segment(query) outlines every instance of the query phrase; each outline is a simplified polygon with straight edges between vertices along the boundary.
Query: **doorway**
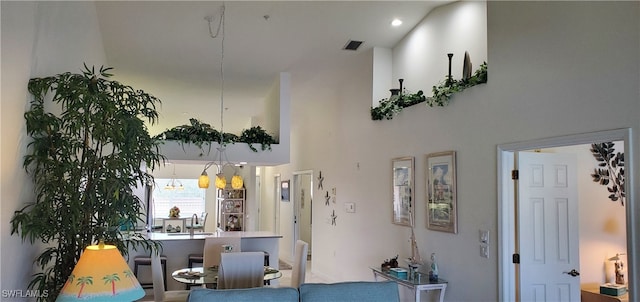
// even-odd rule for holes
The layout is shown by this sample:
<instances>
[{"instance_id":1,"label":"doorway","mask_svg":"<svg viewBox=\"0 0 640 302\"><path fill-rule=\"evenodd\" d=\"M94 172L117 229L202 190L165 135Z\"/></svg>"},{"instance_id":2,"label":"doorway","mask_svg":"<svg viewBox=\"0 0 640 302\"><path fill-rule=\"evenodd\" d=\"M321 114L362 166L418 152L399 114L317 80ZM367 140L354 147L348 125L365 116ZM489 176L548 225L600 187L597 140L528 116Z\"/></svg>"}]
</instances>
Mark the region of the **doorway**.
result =
<instances>
[{"instance_id":1,"label":"doorway","mask_svg":"<svg viewBox=\"0 0 640 302\"><path fill-rule=\"evenodd\" d=\"M630 129L618 129L614 130L567 136L501 145L498 146L498 235L499 301L519 301L520 295L517 267L513 262L513 254L517 252L521 246L518 240L517 233L520 223L516 214L518 205L514 198L518 193L511 179L511 172L514 168L517 151L521 151L557 147L561 147L610 141L623 141L626 158L626 183L633 183L631 179L633 174L631 170L633 166L630 150L631 143L630 139L631 135ZM627 191L625 210L626 214L626 244L628 256L628 283L630 293L637 287L637 275L638 269L635 261L637 257L634 243L635 239L633 227L635 223L634 211L635 205L632 189Z\"/></svg>"},{"instance_id":2,"label":"doorway","mask_svg":"<svg viewBox=\"0 0 640 302\"><path fill-rule=\"evenodd\" d=\"M262 223L263 207L263 202L261 193L262 191L261 185L262 185L261 179L261 175L256 173L255 178L255 185L254 194L256 202L257 206L258 204L257 211L257 217L255 223L255 229L260 230L261 228Z\"/></svg>"},{"instance_id":3,"label":"doorway","mask_svg":"<svg viewBox=\"0 0 640 302\"><path fill-rule=\"evenodd\" d=\"M272 199L273 201L272 207L273 212L272 221L272 229L275 234L280 234L280 206L281 188L280 186L281 178L280 174L275 174L274 177L274 191L273 189L274 194Z\"/></svg>"},{"instance_id":4,"label":"doorway","mask_svg":"<svg viewBox=\"0 0 640 302\"><path fill-rule=\"evenodd\" d=\"M313 185L313 172L312 170L293 172L292 196L294 211L294 236L292 246L295 247L295 241L300 240L305 241L308 245L308 252L307 259L310 260L312 248L312 217ZM293 250L292 256L295 252Z\"/></svg>"}]
</instances>

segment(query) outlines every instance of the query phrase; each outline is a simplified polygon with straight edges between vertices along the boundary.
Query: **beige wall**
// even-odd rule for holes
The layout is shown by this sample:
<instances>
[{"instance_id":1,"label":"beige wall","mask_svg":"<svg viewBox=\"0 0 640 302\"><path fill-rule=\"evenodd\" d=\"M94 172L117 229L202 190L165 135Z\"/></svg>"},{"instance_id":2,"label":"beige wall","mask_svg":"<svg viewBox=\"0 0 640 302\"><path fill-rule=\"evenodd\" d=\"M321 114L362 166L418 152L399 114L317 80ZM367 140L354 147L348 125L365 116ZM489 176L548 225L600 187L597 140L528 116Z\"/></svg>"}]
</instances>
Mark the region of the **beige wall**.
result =
<instances>
[{"instance_id":1,"label":"beige wall","mask_svg":"<svg viewBox=\"0 0 640 302\"><path fill-rule=\"evenodd\" d=\"M10 221L14 211L23 207L25 203L32 202L34 198L33 187L22 167L24 151L28 138L25 133L24 112L28 108L26 87L29 77L46 76L67 71L81 72L83 64L100 66L105 63L105 58L94 5L90 2L76 3L35 3L9 2L3 1L1 5L2 21L2 73L1 92L2 139L1 156L2 171L1 212L0 241L2 290L25 290L34 272L30 269L38 249L22 243L19 236L11 236Z\"/></svg>"},{"instance_id":2,"label":"beige wall","mask_svg":"<svg viewBox=\"0 0 640 302\"><path fill-rule=\"evenodd\" d=\"M371 121L369 111L372 98L372 52L356 52L345 61L327 62L310 72L303 66L293 66L291 72L291 164L265 169L263 187L272 188L273 174L280 173L283 180L291 179L293 171L310 170L323 172L325 188L337 187L337 204L328 206L315 201L313 211L313 271L336 281L373 279L369 267L397 254L403 259L409 255L409 229L391 224L390 159L399 156L416 156L416 236L424 259L433 251L438 255L441 276L450 281L446 301L497 301L498 267L496 237L492 237L489 259L481 258L478 249L478 229L489 229L493 235L497 233L496 145L501 144L564 135L630 127L633 135L630 158L637 158L640 147L640 90L640 67L639 2L497 2L487 3L487 61L489 65L489 83L456 95L448 107L434 108L418 105L404 111L391 121ZM71 9L64 3L23 5L2 1L2 199L1 256L2 289L24 289L30 278L29 270L34 250L21 245L18 237L9 235L8 225L12 212L33 197L32 189L20 166L25 142L22 114L26 104L26 80L33 76L80 69L82 62L99 65L105 60L91 3L82 3ZM456 149L458 169L458 235L430 231L425 228L424 181L425 153ZM445 48L441 55L432 54L442 66L428 66L405 72L402 66L394 65L394 77L404 77L408 88L430 90L429 77L442 79L446 73ZM393 57L410 63L420 61L421 53L403 53L411 36L420 32L424 23L395 48ZM290 226L291 203L281 203L281 230L286 239L291 236L285 228ZM638 165L635 161L629 191L636 191ZM345 213L343 202L356 202L356 213ZM279 253L291 256L292 245L284 240ZM329 216L334 208L338 217L336 226L331 226ZM471 57L476 68L483 57L472 52ZM459 60L461 47L451 46ZM632 216L639 216L630 199ZM444 8L449 12L462 2ZM325 192L315 191L316 199ZM637 233L629 235L637 242Z\"/></svg>"},{"instance_id":3,"label":"beige wall","mask_svg":"<svg viewBox=\"0 0 640 302\"><path fill-rule=\"evenodd\" d=\"M279 172L285 180L295 171L310 169L323 172L325 188L337 187L338 203L328 207L319 202L314 204L312 271L336 281L372 279L369 267L397 254L403 259L409 256L409 229L391 224L390 159L399 156L416 156L416 234L420 252L426 258L434 251L438 256L441 276L450 281L446 301L496 301L498 297L497 225L498 221L497 197L496 146L500 144L612 129L631 127L634 134L631 150L638 150L640 95L638 88L640 74L638 21L640 16L638 2L496 2L487 3L487 61L489 65L489 82L456 95L449 106L432 108L420 105L405 110L391 121L371 121L368 110L371 103L371 53L358 53L347 62L333 62L312 75L292 72L292 135L291 164L267 170L268 175ZM456 149L458 168L458 235L431 231L425 229L425 154ZM413 78L445 78L446 49L441 49L441 66L425 66L421 69L408 71L394 64L394 78L404 77L407 88L429 90L433 83L424 83ZM400 52L413 36L425 31L422 24L394 49L394 58L409 62L422 62L421 53ZM478 229L487 229L492 233L489 259L479 257ZM343 202L356 202L356 214L345 213ZM337 226L331 226L328 219L332 209L338 214ZM478 66L483 55L471 54L474 66ZM445 8L450 12L463 2ZM638 185L634 182L627 186L633 191ZM635 162L633 176L637 175L638 166ZM315 192L314 196L322 196L324 192ZM637 151L629 155L637 158Z\"/></svg>"}]
</instances>

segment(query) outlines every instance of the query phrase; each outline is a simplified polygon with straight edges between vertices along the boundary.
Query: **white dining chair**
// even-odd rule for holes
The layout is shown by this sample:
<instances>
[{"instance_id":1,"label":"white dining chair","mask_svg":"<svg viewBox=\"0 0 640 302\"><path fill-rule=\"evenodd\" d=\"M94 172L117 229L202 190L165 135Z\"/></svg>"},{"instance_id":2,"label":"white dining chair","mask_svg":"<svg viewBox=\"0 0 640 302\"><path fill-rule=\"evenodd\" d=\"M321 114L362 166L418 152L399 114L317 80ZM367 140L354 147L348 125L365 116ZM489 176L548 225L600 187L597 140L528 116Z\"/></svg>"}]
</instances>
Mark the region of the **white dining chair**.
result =
<instances>
[{"instance_id":1,"label":"white dining chair","mask_svg":"<svg viewBox=\"0 0 640 302\"><path fill-rule=\"evenodd\" d=\"M223 245L230 245L233 247L232 252L241 252L241 238L228 238L207 237L205 240L203 252L203 268L218 266L221 261L221 254L223 251Z\"/></svg>"},{"instance_id":2,"label":"white dining chair","mask_svg":"<svg viewBox=\"0 0 640 302\"><path fill-rule=\"evenodd\" d=\"M264 252L232 252L230 253L222 253L218 274L217 289L232 289L245 288L262 287L264 280Z\"/></svg>"},{"instance_id":3,"label":"white dining chair","mask_svg":"<svg viewBox=\"0 0 640 302\"><path fill-rule=\"evenodd\" d=\"M296 243L294 253L294 262L292 266L291 287L299 288L300 284L305 283L306 268L308 248L308 243L301 240L297 240Z\"/></svg>"},{"instance_id":4,"label":"white dining chair","mask_svg":"<svg viewBox=\"0 0 640 302\"><path fill-rule=\"evenodd\" d=\"M163 271L159 254L156 252L151 252L151 264L152 276L153 284L154 302L180 302L187 301L190 291L186 290L180 290L166 291L164 285L164 274L167 273Z\"/></svg>"}]
</instances>

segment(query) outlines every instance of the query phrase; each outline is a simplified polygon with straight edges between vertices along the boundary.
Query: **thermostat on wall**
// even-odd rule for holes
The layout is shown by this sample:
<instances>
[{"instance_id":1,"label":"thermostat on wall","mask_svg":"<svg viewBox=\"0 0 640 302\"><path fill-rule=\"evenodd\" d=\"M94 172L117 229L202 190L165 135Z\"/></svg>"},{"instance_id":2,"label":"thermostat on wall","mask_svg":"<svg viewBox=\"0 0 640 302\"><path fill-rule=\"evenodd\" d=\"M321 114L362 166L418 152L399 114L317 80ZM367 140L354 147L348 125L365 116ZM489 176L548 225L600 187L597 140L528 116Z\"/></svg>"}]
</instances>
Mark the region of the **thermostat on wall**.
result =
<instances>
[{"instance_id":1,"label":"thermostat on wall","mask_svg":"<svg viewBox=\"0 0 640 302\"><path fill-rule=\"evenodd\" d=\"M347 202L343 205L345 205L345 211L348 213L355 213L355 203L353 202Z\"/></svg>"}]
</instances>

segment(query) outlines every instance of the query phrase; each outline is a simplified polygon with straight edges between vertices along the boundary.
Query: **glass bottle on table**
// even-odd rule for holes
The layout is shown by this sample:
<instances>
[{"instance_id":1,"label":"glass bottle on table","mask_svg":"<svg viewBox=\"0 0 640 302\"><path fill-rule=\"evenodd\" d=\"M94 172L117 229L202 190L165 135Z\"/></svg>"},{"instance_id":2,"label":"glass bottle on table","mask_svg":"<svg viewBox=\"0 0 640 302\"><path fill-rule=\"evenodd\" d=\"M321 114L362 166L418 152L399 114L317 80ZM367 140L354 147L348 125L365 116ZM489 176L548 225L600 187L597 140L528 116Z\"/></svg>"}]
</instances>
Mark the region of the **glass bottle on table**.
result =
<instances>
[{"instance_id":1,"label":"glass bottle on table","mask_svg":"<svg viewBox=\"0 0 640 302\"><path fill-rule=\"evenodd\" d=\"M438 266L436 262L435 255L435 253L432 253L431 256L431 264L429 274L429 281L434 282L438 281Z\"/></svg>"}]
</instances>

